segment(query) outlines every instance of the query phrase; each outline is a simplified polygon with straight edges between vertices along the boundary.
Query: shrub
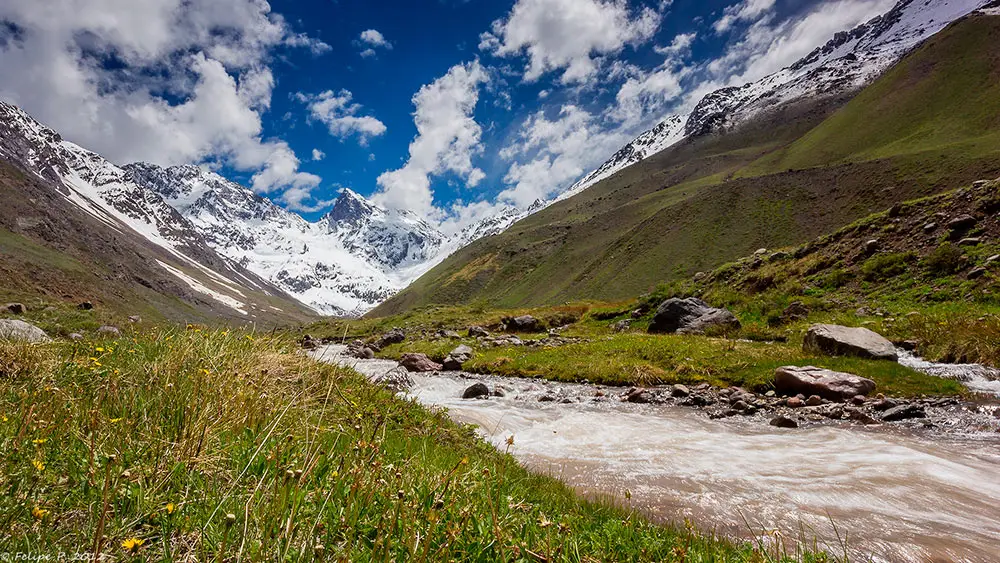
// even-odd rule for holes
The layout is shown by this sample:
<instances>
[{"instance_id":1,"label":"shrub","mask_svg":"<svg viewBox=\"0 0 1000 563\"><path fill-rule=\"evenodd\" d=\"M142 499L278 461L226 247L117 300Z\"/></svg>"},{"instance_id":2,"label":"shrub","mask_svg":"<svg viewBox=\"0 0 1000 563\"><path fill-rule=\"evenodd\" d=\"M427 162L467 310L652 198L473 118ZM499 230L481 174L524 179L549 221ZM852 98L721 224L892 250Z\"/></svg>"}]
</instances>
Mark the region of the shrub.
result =
<instances>
[{"instance_id":1,"label":"shrub","mask_svg":"<svg viewBox=\"0 0 1000 563\"><path fill-rule=\"evenodd\" d=\"M915 255L911 251L906 253L895 253L878 255L867 260L861 267L861 271L864 279L871 281L882 281L905 273L908 269L908 264L915 259Z\"/></svg>"},{"instance_id":2,"label":"shrub","mask_svg":"<svg viewBox=\"0 0 1000 563\"><path fill-rule=\"evenodd\" d=\"M923 264L928 273L939 276L952 274L959 270L964 260L963 251L949 242L945 242L940 245L929 255L924 259Z\"/></svg>"},{"instance_id":3,"label":"shrub","mask_svg":"<svg viewBox=\"0 0 1000 563\"><path fill-rule=\"evenodd\" d=\"M837 289L844 286L852 280L854 276L849 271L837 268L832 270L818 280L818 285L825 289Z\"/></svg>"}]
</instances>

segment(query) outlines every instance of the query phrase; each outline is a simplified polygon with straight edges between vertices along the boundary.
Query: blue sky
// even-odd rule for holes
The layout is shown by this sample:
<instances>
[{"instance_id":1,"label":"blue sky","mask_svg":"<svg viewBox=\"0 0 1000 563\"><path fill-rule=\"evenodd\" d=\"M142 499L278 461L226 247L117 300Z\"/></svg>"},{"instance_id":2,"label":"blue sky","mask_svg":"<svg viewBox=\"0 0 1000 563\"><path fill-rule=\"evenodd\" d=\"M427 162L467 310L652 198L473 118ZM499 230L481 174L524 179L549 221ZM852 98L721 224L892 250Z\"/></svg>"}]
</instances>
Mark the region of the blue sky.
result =
<instances>
[{"instance_id":1,"label":"blue sky","mask_svg":"<svg viewBox=\"0 0 1000 563\"><path fill-rule=\"evenodd\" d=\"M551 0L381 2L346 0L136 0L126 4L113 0L53 0L0 3L0 78L0 97L13 101L72 140L120 163L143 159L165 165L193 162L207 165L313 220L323 214L342 187L348 187L387 206L410 210L447 230L458 228L505 205L524 206L563 190L634 136L671 113L688 111L704 94L716 88L756 79L791 63L831 37L890 8L893 0L703 0L699 1Z\"/></svg>"}]
</instances>

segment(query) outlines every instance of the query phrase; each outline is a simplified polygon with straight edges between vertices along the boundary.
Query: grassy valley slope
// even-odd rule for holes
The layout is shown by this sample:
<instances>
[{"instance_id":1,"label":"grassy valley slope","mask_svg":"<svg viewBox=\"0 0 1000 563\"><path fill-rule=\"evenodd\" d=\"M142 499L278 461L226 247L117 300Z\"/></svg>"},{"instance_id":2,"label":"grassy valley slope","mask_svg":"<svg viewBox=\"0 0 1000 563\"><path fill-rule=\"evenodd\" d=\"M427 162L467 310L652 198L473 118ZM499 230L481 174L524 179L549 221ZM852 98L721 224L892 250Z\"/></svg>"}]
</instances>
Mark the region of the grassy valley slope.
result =
<instances>
[{"instance_id":1,"label":"grassy valley slope","mask_svg":"<svg viewBox=\"0 0 1000 563\"><path fill-rule=\"evenodd\" d=\"M455 254L369 314L378 317L429 304L478 302L507 307L557 303L575 299L616 300L651 290L657 283L687 277L763 247L794 245L832 231L897 202L938 193L964 183L1000 175L1000 97L996 78L1000 69L1000 17L977 14L961 19L928 41L852 99L837 97L798 101L761 116L734 131L688 139L518 223L501 235L480 240Z\"/></svg>"}]
</instances>

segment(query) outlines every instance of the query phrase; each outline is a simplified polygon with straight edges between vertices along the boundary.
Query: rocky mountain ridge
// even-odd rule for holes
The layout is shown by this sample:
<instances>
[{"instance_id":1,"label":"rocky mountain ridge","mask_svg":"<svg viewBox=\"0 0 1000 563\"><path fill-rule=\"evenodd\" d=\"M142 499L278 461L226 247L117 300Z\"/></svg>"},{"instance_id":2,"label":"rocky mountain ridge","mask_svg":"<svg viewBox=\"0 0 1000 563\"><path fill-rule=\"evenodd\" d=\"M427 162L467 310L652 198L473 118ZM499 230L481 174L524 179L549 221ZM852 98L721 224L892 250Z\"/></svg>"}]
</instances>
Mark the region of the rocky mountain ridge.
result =
<instances>
[{"instance_id":1,"label":"rocky mountain ridge","mask_svg":"<svg viewBox=\"0 0 1000 563\"><path fill-rule=\"evenodd\" d=\"M560 199L579 192L625 168L659 152L687 138L717 133L734 128L769 110L799 99L825 97L858 90L874 80L912 49L950 23L975 11L995 9L995 0L900 0L891 10L848 31L839 32L826 43L791 65L758 80L739 86L726 87L707 94L687 116L670 115L623 147L603 164L576 183Z\"/></svg>"}]
</instances>

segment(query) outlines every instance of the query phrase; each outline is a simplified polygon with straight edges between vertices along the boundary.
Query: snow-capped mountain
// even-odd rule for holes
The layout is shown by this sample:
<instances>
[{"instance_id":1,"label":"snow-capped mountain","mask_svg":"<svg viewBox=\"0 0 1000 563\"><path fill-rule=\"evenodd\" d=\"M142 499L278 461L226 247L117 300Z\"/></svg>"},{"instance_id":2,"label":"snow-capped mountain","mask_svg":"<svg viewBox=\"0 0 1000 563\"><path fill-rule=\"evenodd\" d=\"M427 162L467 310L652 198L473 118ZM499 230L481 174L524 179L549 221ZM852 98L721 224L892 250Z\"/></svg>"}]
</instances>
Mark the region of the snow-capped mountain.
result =
<instances>
[{"instance_id":1,"label":"snow-capped mountain","mask_svg":"<svg viewBox=\"0 0 1000 563\"><path fill-rule=\"evenodd\" d=\"M575 184L560 199L576 194L619 171L675 144L685 138L708 134L733 128L768 110L798 99L834 95L859 89L871 82L916 46L954 21L980 8L988 7L995 0L900 0L891 10L849 31L838 33L825 44L793 64L761 79L747 84L720 89L705 96L687 116L671 115L627 144L607 161Z\"/></svg>"},{"instance_id":2,"label":"snow-capped mountain","mask_svg":"<svg viewBox=\"0 0 1000 563\"><path fill-rule=\"evenodd\" d=\"M269 298L282 293L278 288L215 253L197 228L155 191L135 181L132 171L116 166L99 155L61 138L59 134L36 121L17 106L0 102L0 157L20 167L56 192L58 207L82 211L93 224L110 231L116 239L151 243L156 250L151 256L142 256L159 274L153 277L169 277L196 300L227 308L249 319L256 318L258 312L270 313L273 308ZM150 284L149 280L143 279L139 283ZM60 212L44 208L44 212Z\"/></svg>"},{"instance_id":3,"label":"snow-capped mountain","mask_svg":"<svg viewBox=\"0 0 1000 563\"><path fill-rule=\"evenodd\" d=\"M585 176L564 192L558 196L557 200L565 199L574 195L621 170L673 145L685 137L685 117L678 115L670 115L652 128L644 132L620 149L599 167Z\"/></svg>"},{"instance_id":4,"label":"snow-capped mountain","mask_svg":"<svg viewBox=\"0 0 1000 563\"><path fill-rule=\"evenodd\" d=\"M450 237L410 212L383 208L347 188L342 191L327 214L313 223L240 185L200 166L184 165L165 168L142 162L119 167L100 156L65 140L15 106L0 102L0 154L64 189L64 198L85 212L117 230L131 229L178 259L183 268L193 269L232 290L248 285L258 288L268 283L319 313L342 315L359 315L398 291L459 248L479 238L498 233L541 205L524 210L507 207ZM174 264L159 263L164 270L201 292L242 313L246 304L238 298L203 285ZM243 275L253 272L260 280Z\"/></svg>"},{"instance_id":5,"label":"snow-capped mountain","mask_svg":"<svg viewBox=\"0 0 1000 563\"><path fill-rule=\"evenodd\" d=\"M216 252L267 279L312 308L324 314L353 315L362 313L393 294L445 257L442 253L459 248L433 226L407 211L390 210L376 205L349 189L342 190L329 212L316 222L310 222L216 173L193 166L177 166L168 168L142 163L126 166L136 182L159 194L197 229Z\"/></svg>"}]
</instances>

